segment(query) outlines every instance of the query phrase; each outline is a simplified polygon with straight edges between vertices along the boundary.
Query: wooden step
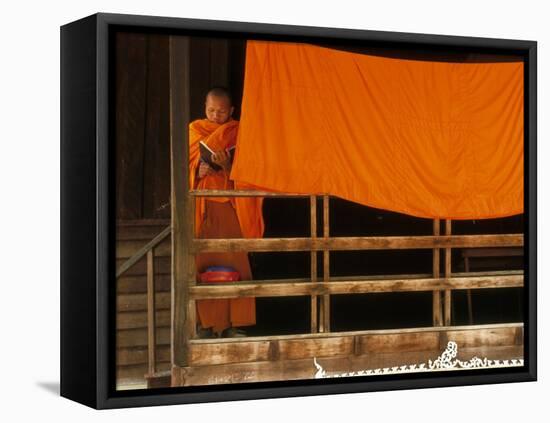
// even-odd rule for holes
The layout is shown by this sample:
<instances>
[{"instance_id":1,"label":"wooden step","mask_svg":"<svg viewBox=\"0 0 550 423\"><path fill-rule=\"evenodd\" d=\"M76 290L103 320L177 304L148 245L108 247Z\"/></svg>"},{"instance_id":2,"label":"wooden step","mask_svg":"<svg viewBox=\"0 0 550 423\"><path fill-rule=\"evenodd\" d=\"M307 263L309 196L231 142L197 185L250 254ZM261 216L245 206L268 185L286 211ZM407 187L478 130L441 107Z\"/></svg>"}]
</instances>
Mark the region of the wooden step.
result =
<instances>
[{"instance_id":1,"label":"wooden step","mask_svg":"<svg viewBox=\"0 0 550 423\"><path fill-rule=\"evenodd\" d=\"M167 371L163 371L157 372L152 375L147 375L145 376L147 383L147 389L154 388L163 388L171 386L171 371Z\"/></svg>"}]
</instances>

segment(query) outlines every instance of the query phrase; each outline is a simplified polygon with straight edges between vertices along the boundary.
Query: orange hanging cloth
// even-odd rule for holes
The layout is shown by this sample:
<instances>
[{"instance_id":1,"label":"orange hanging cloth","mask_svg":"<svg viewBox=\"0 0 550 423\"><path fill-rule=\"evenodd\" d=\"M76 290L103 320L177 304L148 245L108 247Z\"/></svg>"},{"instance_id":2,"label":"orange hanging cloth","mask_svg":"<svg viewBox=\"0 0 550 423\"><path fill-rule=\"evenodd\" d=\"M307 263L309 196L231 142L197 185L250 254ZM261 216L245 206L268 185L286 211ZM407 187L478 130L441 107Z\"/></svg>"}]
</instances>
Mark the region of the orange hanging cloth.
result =
<instances>
[{"instance_id":1,"label":"orange hanging cloth","mask_svg":"<svg viewBox=\"0 0 550 423\"><path fill-rule=\"evenodd\" d=\"M456 63L399 59L359 54L299 43L247 41L245 80L238 148L231 174L233 180L276 191L306 193L326 193L369 206L427 218L454 219L476 219L500 217L523 213L523 61L491 63Z\"/></svg>"},{"instance_id":2,"label":"orange hanging cloth","mask_svg":"<svg viewBox=\"0 0 550 423\"><path fill-rule=\"evenodd\" d=\"M200 159L199 141L204 141L211 149L215 151L230 147L236 144L239 122L232 119L222 125L203 119L192 121L189 127L189 171L190 189L209 189L224 190L237 188L242 189L250 188L246 183L234 183L225 172L217 172L197 181L197 175ZM263 236L264 224L262 213L263 198L247 198L207 197L197 197L195 205L195 237L199 234L204 218L206 201L225 202L230 202L235 209L243 237L248 238L259 238ZM235 157L239 155L237 147Z\"/></svg>"}]
</instances>

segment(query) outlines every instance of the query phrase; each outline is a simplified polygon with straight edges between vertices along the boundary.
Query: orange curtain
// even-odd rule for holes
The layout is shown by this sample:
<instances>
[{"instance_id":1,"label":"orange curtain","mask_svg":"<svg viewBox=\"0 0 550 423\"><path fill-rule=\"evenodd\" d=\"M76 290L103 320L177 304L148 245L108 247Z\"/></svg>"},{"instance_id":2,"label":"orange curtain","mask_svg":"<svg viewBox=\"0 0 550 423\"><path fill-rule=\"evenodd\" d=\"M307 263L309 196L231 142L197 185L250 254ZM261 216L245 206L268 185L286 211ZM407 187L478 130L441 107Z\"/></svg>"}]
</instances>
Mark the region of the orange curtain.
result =
<instances>
[{"instance_id":1,"label":"orange curtain","mask_svg":"<svg viewBox=\"0 0 550 423\"><path fill-rule=\"evenodd\" d=\"M451 63L396 59L351 53L300 43L249 41L247 46L244 94L236 154L231 176L236 181L268 190L301 193L326 193L369 206L426 218L475 219L509 216L523 212L523 62L483 63Z\"/></svg>"}]
</instances>

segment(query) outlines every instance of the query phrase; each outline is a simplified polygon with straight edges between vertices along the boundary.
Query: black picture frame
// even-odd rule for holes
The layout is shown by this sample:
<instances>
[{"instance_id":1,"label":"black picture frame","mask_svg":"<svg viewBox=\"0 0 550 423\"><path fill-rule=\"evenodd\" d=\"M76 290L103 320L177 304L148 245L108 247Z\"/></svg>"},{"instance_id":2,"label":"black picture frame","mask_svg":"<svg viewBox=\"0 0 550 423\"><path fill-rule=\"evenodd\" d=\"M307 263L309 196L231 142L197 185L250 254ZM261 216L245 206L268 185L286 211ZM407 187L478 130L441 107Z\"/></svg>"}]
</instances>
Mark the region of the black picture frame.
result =
<instances>
[{"instance_id":1,"label":"black picture frame","mask_svg":"<svg viewBox=\"0 0 550 423\"><path fill-rule=\"evenodd\" d=\"M65 397L97 409L312 395L531 381L537 378L537 330L536 309L537 287L536 141L537 133L537 43L528 41L281 25L98 13L61 27L61 395ZM182 388L168 388L132 391L115 391L113 384L112 278L115 273L112 255L114 231L113 204L113 178L112 121L110 113L112 109L112 87L110 35L119 28L175 35L183 33L244 34L276 39L368 41L372 45L459 52L464 50L484 52L510 53L523 55L525 65L525 149L525 276L524 297L526 313L524 325L525 365L517 368L479 371L376 376L366 381L362 378L268 382Z\"/></svg>"}]
</instances>

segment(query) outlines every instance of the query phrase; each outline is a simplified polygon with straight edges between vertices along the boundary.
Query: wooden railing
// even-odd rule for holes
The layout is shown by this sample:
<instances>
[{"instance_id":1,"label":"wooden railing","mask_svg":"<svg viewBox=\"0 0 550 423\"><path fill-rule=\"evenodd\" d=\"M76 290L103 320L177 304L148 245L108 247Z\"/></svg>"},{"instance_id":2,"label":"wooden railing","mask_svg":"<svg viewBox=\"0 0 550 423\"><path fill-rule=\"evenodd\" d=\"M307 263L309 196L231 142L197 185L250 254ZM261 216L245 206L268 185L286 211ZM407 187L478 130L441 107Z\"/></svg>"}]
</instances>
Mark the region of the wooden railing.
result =
<instances>
[{"instance_id":1,"label":"wooden railing","mask_svg":"<svg viewBox=\"0 0 550 423\"><path fill-rule=\"evenodd\" d=\"M147 346L148 356L147 363L148 370L147 377L153 377L157 372L156 365L157 361L156 356L156 318L155 299L156 295L155 290L155 278L154 249L166 238L171 234L171 226L168 226L121 265L117 271L116 275L117 279L121 276L144 257L146 257L146 272L147 286L146 290L147 304Z\"/></svg>"},{"instance_id":2,"label":"wooden railing","mask_svg":"<svg viewBox=\"0 0 550 423\"><path fill-rule=\"evenodd\" d=\"M192 338L195 321L194 304L196 300L220 298L283 296L311 296L311 333L330 332L330 295L381 292L400 292L433 291L433 327L451 326L451 295L453 290L461 289L504 288L523 286L523 272L459 273L451 273L451 248L512 247L523 246L523 234L475 235L451 235L451 220L445 220L444 234L440 234L441 221L433 218L433 235L423 236L329 237L329 196L325 194L290 194L261 191L226 190L193 190L189 193L192 210L195 197L250 197L254 196L269 197L310 197L311 234L309 238L229 239L201 239L191 238L188 248L189 260L197 253L210 252L254 251L268 252L285 251L311 251L311 275L309 279L269 280L244 281L214 285L196 285L194 275L190 275L187 297L190 304L187 324ZM414 249L433 249L433 267L432 275L409 277L414 275L401 275L379 279L367 276L360 278L330 278L330 250L374 250ZM317 196L323 197L323 237L317 237ZM317 252L323 252L323 278L319 281L317 265ZM440 270L440 258L439 251L442 247L444 251L443 273Z\"/></svg>"}]
</instances>

